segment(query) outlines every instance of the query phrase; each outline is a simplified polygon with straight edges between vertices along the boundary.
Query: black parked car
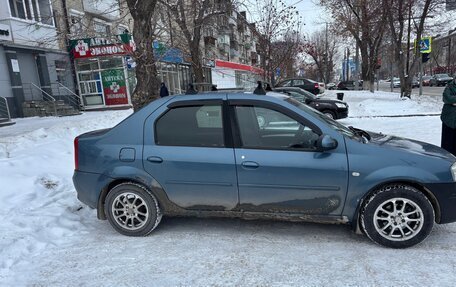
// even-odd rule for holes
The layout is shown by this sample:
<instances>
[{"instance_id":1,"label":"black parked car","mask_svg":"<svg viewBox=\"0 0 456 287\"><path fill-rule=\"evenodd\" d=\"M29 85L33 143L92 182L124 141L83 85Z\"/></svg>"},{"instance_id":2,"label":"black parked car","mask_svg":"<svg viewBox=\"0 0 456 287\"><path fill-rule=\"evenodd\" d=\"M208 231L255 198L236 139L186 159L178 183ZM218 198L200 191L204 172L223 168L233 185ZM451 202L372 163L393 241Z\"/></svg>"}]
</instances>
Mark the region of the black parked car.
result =
<instances>
[{"instance_id":1,"label":"black parked car","mask_svg":"<svg viewBox=\"0 0 456 287\"><path fill-rule=\"evenodd\" d=\"M434 86L444 86L454 78L451 77L447 74L435 74L430 80L429 82L431 87Z\"/></svg>"},{"instance_id":2,"label":"black parked car","mask_svg":"<svg viewBox=\"0 0 456 287\"><path fill-rule=\"evenodd\" d=\"M363 85L362 81L355 81L351 80L349 81L342 81L338 83L337 88L339 90L355 90L355 83L357 83L359 88L357 89L362 90L363 86Z\"/></svg>"},{"instance_id":3,"label":"black parked car","mask_svg":"<svg viewBox=\"0 0 456 287\"><path fill-rule=\"evenodd\" d=\"M348 104L342 101L329 99L323 99L318 97L307 91L300 88L294 87L281 87L279 88L275 88L274 91L284 93L292 97L300 102L305 104L321 112L331 118L336 119L340 119L348 117Z\"/></svg>"},{"instance_id":4,"label":"black parked car","mask_svg":"<svg viewBox=\"0 0 456 287\"><path fill-rule=\"evenodd\" d=\"M324 91L322 87L320 87L319 83L315 81L309 79L301 78L296 78L292 79L287 79L277 84L276 87L298 87L303 89L315 95L317 95L324 92L322 91Z\"/></svg>"}]
</instances>

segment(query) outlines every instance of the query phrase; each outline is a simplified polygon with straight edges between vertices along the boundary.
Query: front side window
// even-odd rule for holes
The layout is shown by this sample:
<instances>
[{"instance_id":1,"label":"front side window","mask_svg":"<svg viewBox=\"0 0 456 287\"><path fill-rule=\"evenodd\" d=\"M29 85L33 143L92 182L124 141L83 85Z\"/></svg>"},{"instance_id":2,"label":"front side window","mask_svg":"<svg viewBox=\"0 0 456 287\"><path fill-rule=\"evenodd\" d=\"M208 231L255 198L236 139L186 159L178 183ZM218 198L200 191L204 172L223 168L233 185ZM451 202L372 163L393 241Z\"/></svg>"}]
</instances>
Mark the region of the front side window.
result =
<instances>
[{"instance_id":1,"label":"front side window","mask_svg":"<svg viewBox=\"0 0 456 287\"><path fill-rule=\"evenodd\" d=\"M302 124L288 116L278 111L267 108L251 106L236 106L236 113L241 139L242 147L247 148L269 149L300 150L316 150L316 143L320 135L310 128Z\"/></svg>"},{"instance_id":2,"label":"front side window","mask_svg":"<svg viewBox=\"0 0 456 287\"><path fill-rule=\"evenodd\" d=\"M224 137L222 117L222 109L221 105L205 105L201 106L178 107L172 109L167 112L156 121L155 130L155 141L157 145L170 146L214 147L224 147Z\"/></svg>"}]
</instances>

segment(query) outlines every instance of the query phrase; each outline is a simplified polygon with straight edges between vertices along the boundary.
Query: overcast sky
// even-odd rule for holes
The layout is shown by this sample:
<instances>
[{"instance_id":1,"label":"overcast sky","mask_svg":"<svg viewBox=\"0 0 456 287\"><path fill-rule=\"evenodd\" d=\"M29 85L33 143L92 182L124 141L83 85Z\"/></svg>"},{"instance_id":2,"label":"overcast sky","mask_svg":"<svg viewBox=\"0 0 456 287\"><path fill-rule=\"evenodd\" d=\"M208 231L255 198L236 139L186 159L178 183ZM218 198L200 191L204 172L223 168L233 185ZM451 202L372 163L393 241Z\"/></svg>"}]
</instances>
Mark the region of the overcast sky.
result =
<instances>
[{"instance_id":1,"label":"overcast sky","mask_svg":"<svg viewBox=\"0 0 456 287\"><path fill-rule=\"evenodd\" d=\"M318 5L314 3L320 2L317 0L284 0L289 5L293 5L297 2L296 6L299 13L303 18L305 25L303 29L304 34L309 35L313 32L320 29L324 29L324 23L328 20L327 13Z\"/></svg>"}]
</instances>

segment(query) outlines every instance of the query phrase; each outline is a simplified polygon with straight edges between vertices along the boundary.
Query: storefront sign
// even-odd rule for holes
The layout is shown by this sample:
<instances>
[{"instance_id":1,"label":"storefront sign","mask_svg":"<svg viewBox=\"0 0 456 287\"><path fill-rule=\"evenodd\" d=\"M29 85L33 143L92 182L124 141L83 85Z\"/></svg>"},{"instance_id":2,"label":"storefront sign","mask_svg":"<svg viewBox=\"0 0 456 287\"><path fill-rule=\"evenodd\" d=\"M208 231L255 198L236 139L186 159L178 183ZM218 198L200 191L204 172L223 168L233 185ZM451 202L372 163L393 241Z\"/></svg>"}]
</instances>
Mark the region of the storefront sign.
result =
<instances>
[{"instance_id":1,"label":"storefront sign","mask_svg":"<svg viewBox=\"0 0 456 287\"><path fill-rule=\"evenodd\" d=\"M126 83L123 69L114 69L110 70L101 71L102 83L104 92L105 102L106 106L115 105L119 105L128 104L128 99Z\"/></svg>"},{"instance_id":2,"label":"storefront sign","mask_svg":"<svg viewBox=\"0 0 456 287\"><path fill-rule=\"evenodd\" d=\"M220 60L215 60L215 67L220 68L226 68L235 70L248 71L257 74L264 74L264 70L260 68L252 66L246 65L247 64L242 64L231 62Z\"/></svg>"},{"instance_id":3,"label":"storefront sign","mask_svg":"<svg viewBox=\"0 0 456 287\"><path fill-rule=\"evenodd\" d=\"M11 41L12 41L12 36L11 31L9 25L1 24L0 25L0 40Z\"/></svg>"},{"instance_id":4,"label":"storefront sign","mask_svg":"<svg viewBox=\"0 0 456 287\"><path fill-rule=\"evenodd\" d=\"M157 60L161 62L176 63L181 64L179 63L184 63L184 61L183 57L184 57L183 53L180 49L168 47L166 45L155 40L153 43L153 48L154 54Z\"/></svg>"},{"instance_id":5,"label":"storefront sign","mask_svg":"<svg viewBox=\"0 0 456 287\"><path fill-rule=\"evenodd\" d=\"M134 51L136 47L132 38L130 34L120 34L122 35L113 36L113 38L90 38L82 39L70 40L70 54L75 58L86 58L103 56L114 55L122 55L129 54Z\"/></svg>"}]
</instances>

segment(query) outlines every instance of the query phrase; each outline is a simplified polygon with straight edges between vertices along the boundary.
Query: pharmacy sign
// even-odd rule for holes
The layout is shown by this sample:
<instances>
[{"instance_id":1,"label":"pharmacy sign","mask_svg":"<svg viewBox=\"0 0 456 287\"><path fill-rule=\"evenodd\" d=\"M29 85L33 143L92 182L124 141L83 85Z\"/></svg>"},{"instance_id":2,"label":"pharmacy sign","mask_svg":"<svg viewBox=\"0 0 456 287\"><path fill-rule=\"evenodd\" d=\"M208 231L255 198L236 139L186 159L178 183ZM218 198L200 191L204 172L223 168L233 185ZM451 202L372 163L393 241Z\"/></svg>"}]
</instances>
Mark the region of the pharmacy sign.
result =
<instances>
[{"instance_id":1,"label":"pharmacy sign","mask_svg":"<svg viewBox=\"0 0 456 287\"><path fill-rule=\"evenodd\" d=\"M107 70L101 72L104 96L106 105L121 105L128 104L128 99L126 83L123 69L113 69Z\"/></svg>"}]
</instances>

